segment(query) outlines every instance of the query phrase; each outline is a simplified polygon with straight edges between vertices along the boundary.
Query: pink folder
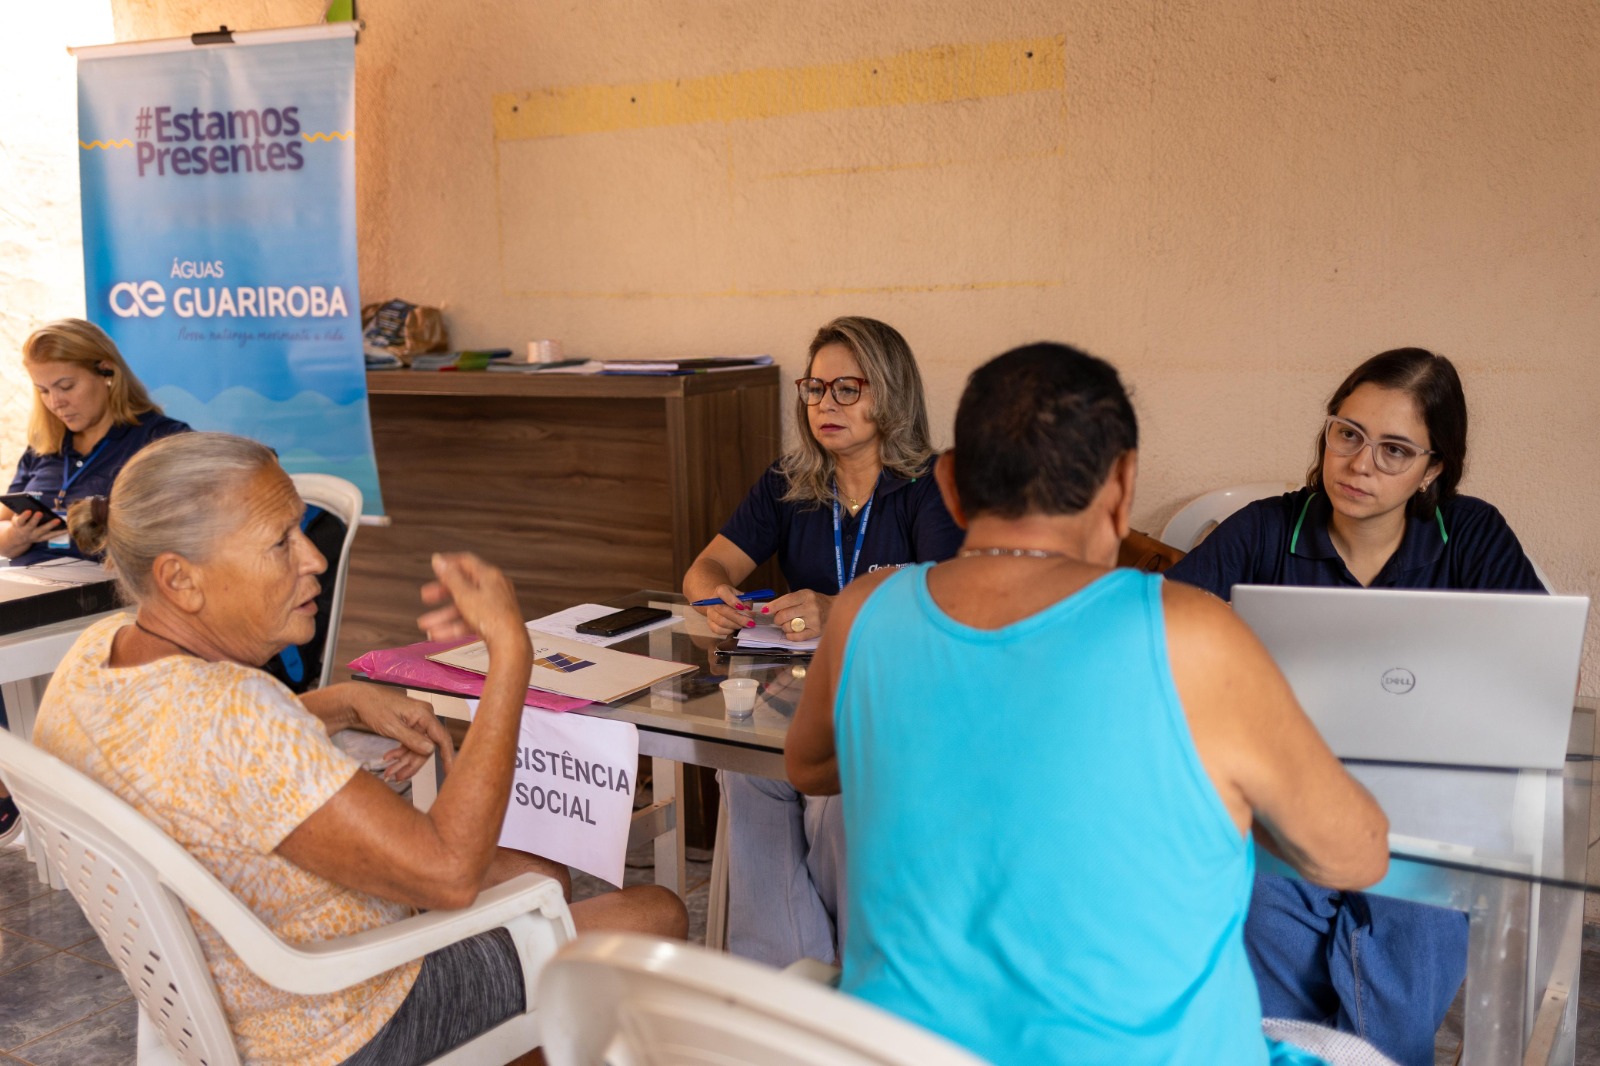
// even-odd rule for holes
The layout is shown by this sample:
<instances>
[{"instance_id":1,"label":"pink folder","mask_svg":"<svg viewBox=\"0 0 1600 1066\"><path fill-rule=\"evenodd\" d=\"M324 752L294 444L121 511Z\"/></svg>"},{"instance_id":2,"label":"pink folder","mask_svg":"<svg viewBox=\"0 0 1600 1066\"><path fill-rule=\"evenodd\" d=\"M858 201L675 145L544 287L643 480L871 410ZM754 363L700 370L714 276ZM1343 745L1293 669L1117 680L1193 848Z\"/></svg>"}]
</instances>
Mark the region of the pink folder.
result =
<instances>
[{"instance_id":1,"label":"pink folder","mask_svg":"<svg viewBox=\"0 0 1600 1066\"><path fill-rule=\"evenodd\" d=\"M427 655L461 646L472 641L424 642L403 647L370 651L349 663L348 668L374 680L445 692L468 697L481 697L485 681L485 676L428 660ZM561 695L530 687L527 691L525 704L530 707L562 712L588 706L590 701Z\"/></svg>"}]
</instances>

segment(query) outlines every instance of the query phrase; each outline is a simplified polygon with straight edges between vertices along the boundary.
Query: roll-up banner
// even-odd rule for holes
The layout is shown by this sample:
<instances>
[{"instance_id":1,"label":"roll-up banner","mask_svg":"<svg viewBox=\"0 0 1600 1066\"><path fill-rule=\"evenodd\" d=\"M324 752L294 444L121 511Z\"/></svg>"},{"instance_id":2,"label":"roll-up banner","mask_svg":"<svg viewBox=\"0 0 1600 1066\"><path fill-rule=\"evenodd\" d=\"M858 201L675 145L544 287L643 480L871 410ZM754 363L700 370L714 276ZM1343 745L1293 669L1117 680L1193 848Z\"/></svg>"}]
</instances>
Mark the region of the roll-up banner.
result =
<instances>
[{"instance_id":1,"label":"roll-up banner","mask_svg":"<svg viewBox=\"0 0 1600 1066\"><path fill-rule=\"evenodd\" d=\"M354 200L354 23L235 34L230 42L197 44L188 38L78 49L79 132L86 295L89 317L107 331L166 413L199 429L236 432L274 447L287 471L337 474L361 488L369 516L382 513L368 411L361 338Z\"/></svg>"}]
</instances>

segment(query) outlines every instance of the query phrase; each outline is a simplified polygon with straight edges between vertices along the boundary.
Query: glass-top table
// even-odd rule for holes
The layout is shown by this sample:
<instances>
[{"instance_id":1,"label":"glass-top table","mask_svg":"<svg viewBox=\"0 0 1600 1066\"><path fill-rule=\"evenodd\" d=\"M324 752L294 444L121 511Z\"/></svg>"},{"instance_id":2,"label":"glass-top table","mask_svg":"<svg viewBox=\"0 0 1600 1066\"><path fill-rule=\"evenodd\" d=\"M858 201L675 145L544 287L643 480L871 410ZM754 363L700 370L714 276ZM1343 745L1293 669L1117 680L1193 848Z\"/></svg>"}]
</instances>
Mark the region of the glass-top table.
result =
<instances>
[{"instance_id":1,"label":"glass-top table","mask_svg":"<svg viewBox=\"0 0 1600 1066\"><path fill-rule=\"evenodd\" d=\"M1373 893L1464 911L1470 919L1464 1063L1573 1062L1584 889L1600 886L1587 868L1597 704L1590 699L1574 706L1567 761L1561 770L1518 770L1346 760L1346 768L1372 792L1390 819L1390 869ZM681 766L688 763L782 779L784 738L804 686L807 660L719 652L733 643L716 639L699 614L673 592L643 591L611 601L617 607L648 605L671 609L681 621L611 645L614 649L694 665L696 671L663 681L625 700L574 712L631 722L640 729L640 752L657 759L657 791L634 840L653 835L657 843L657 881L682 891L683 856L673 799L681 793ZM750 677L760 684L755 710L749 719L728 720L717 683L727 677ZM465 717L461 698L416 692L432 700L442 717ZM1261 871L1291 874L1287 867L1258 849ZM954 828L960 807L951 807Z\"/></svg>"}]
</instances>

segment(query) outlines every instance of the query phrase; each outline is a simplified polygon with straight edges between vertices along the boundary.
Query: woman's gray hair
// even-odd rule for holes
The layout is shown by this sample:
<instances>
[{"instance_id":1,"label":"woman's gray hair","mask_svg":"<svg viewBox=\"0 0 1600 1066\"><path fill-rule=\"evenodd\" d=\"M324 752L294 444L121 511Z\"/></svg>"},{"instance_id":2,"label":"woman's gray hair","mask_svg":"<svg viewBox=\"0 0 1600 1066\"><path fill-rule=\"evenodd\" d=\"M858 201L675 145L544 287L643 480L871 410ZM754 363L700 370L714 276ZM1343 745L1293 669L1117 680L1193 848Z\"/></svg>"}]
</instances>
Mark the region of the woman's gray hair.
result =
<instances>
[{"instance_id":1,"label":"woman's gray hair","mask_svg":"<svg viewBox=\"0 0 1600 1066\"><path fill-rule=\"evenodd\" d=\"M933 455L922 379L909 345L897 330L878 320L847 315L823 325L811 343L805 373L808 377L817 352L828 345L841 344L851 351L868 382L872 406L871 418L880 435L880 456L883 468L903 480L921 477ZM796 441L779 462L787 483L784 501L815 505L829 504L834 498L834 458L810 433L805 403L795 397Z\"/></svg>"},{"instance_id":2,"label":"woman's gray hair","mask_svg":"<svg viewBox=\"0 0 1600 1066\"><path fill-rule=\"evenodd\" d=\"M173 552L191 561L205 561L221 538L238 528L243 509L231 505L234 492L265 469L278 467L275 453L256 441L224 433L194 432L166 437L139 451L117 475L108 500L78 500L69 509L67 525L74 542L86 554L104 552L114 568L125 599L137 604L148 591L153 562L163 552Z\"/></svg>"}]
</instances>

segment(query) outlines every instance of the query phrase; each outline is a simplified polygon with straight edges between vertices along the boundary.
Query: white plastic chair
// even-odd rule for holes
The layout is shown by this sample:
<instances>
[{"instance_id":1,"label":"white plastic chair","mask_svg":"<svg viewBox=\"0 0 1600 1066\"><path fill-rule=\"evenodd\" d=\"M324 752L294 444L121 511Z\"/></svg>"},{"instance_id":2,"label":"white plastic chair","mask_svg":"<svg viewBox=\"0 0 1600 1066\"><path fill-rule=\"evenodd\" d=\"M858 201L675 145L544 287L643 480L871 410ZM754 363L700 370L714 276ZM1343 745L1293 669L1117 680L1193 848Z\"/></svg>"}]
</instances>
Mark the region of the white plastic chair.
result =
<instances>
[{"instance_id":1,"label":"white plastic chair","mask_svg":"<svg viewBox=\"0 0 1600 1066\"><path fill-rule=\"evenodd\" d=\"M330 475L315 473L297 473L290 477L303 501L331 513L345 524L345 534L337 560L328 560L333 586L319 679L317 687L324 687L330 682L337 657L336 651L351 551L365 500L360 489L347 480Z\"/></svg>"},{"instance_id":2,"label":"white plastic chair","mask_svg":"<svg viewBox=\"0 0 1600 1066\"><path fill-rule=\"evenodd\" d=\"M983 1060L941 1038L871 1005L804 978L688 944L632 934L588 934L564 948L546 968L539 989L539 1007L546 1019L544 1051L549 1066L721 1066L756 1062L765 1066L981 1066Z\"/></svg>"},{"instance_id":3,"label":"white plastic chair","mask_svg":"<svg viewBox=\"0 0 1600 1066\"><path fill-rule=\"evenodd\" d=\"M1240 485L1216 490L1203 494L1182 507L1166 524L1158 538L1164 543L1184 551L1191 550L1220 523L1250 502L1292 491L1297 486L1284 482L1264 482Z\"/></svg>"},{"instance_id":4,"label":"white plastic chair","mask_svg":"<svg viewBox=\"0 0 1600 1066\"><path fill-rule=\"evenodd\" d=\"M321 688L333 678L333 666L339 645L339 622L344 616L344 581L350 572L350 544L355 544L355 528L362 523L362 490L346 480L331 474L290 474L295 489L310 506L319 507L344 523L344 540L339 548L339 558L328 560L328 569L333 577L333 600L328 608L328 635L322 646L322 673L317 681L317 688Z\"/></svg>"},{"instance_id":5,"label":"white plastic chair","mask_svg":"<svg viewBox=\"0 0 1600 1066\"><path fill-rule=\"evenodd\" d=\"M560 886L552 879L529 873L483 893L471 907L457 911L431 911L379 929L312 944L286 944L178 844L126 803L91 779L6 731L0 731L0 767L36 840L50 851L71 891L140 1003L137 1061L143 1066L238 1066L240 1059L186 909L191 909L217 930L250 970L275 987L300 995L323 994L345 988L460 940L503 925L511 933L521 959L530 1008L435 1061L456 1066L506 1062L540 1044L541 1018L535 994L540 969L575 933Z\"/></svg>"},{"instance_id":6,"label":"white plastic chair","mask_svg":"<svg viewBox=\"0 0 1600 1066\"><path fill-rule=\"evenodd\" d=\"M1263 1020L1263 1030L1266 1035L1317 1055L1331 1066L1398 1066L1392 1060L1366 1041L1354 1035L1300 1020L1275 1018Z\"/></svg>"}]
</instances>

